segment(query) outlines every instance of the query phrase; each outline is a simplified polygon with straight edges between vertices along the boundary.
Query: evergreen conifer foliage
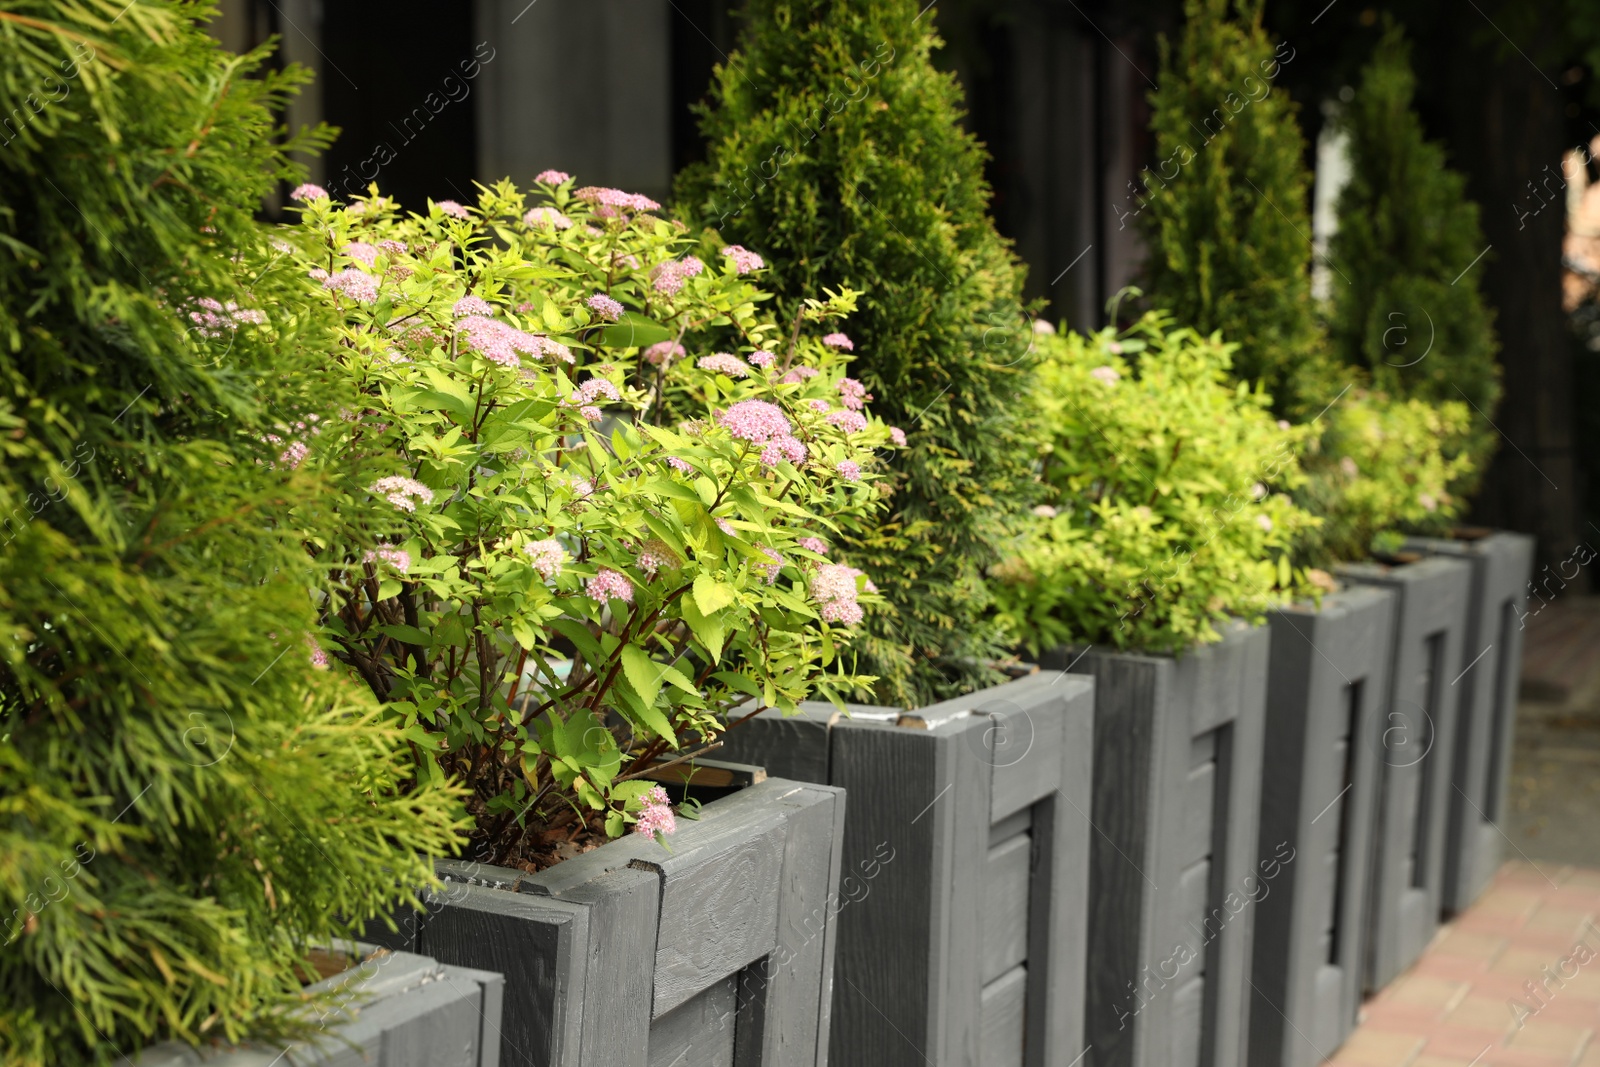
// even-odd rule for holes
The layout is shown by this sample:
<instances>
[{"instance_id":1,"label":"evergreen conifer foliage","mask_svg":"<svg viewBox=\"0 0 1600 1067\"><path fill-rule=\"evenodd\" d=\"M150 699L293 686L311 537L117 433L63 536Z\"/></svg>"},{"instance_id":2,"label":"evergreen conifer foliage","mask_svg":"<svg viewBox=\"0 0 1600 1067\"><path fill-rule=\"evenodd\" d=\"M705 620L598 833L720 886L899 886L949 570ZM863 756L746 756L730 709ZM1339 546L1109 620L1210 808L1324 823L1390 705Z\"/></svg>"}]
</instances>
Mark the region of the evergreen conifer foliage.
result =
<instances>
[{"instance_id":1,"label":"evergreen conifer foliage","mask_svg":"<svg viewBox=\"0 0 1600 1067\"><path fill-rule=\"evenodd\" d=\"M1274 44L1262 23L1261 0L1185 0L1186 24L1175 47L1163 39L1159 85L1151 94L1157 163L1140 175L1144 188L1135 208L1149 247L1144 284L1154 305L1170 310L1177 321L1207 333L1218 330L1238 346L1233 374L1241 380L1264 383L1280 414L1315 414L1342 387L1328 367L1310 288L1311 234L1309 211L1310 176L1304 162L1305 143L1289 92L1276 82L1297 53L1289 43Z\"/></svg>"},{"instance_id":2,"label":"evergreen conifer foliage","mask_svg":"<svg viewBox=\"0 0 1600 1067\"><path fill-rule=\"evenodd\" d=\"M294 309L314 306L304 272L287 270L252 214L265 191L290 174L273 118L301 75L262 73L263 54L228 56L199 27L212 5L139 0L16 0L0 17L0 301L0 855L0 1062L25 1065L110 1063L161 1037L201 1042L304 1028L278 1009L300 1001L298 966L310 944L349 932L432 874L421 854L447 850L460 823L449 789L406 786L405 740L380 723L374 703L315 663L313 593L323 581L300 540L282 532L290 503L317 492L316 477L272 438L294 422L314 425L328 398L301 395L305 367L332 343L332 326Z\"/></svg>"},{"instance_id":3,"label":"evergreen conifer foliage","mask_svg":"<svg viewBox=\"0 0 1600 1067\"><path fill-rule=\"evenodd\" d=\"M1025 508L1029 450L1019 441L1018 402L1031 361L1030 332L1021 304L1022 269L986 213L991 193L982 177L983 147L961 127L963 95L953 76L935 70L929 56L940 43L914 0L751 0L738 51L718 70L701 121L709 158L678 176L679 209L686 217L766 256L786 320L794 316L805 296L846 285L866 291L850 327L855 373L874 395L873 410L905 430L911 447L894 460L901 473L892 520L869 542L850 545L851 557L876 578L893 610L876 614L859 648L862 672L880 677L879 700L914 705L973 687L992 675L981 664L999 651L1001 636L984 615L989 596L982 576L1011 516Z\"/></svg>"},{"instance_id":4,"label":"evergreen conifer foliage","mask_svg":"<svg viewBox=\"0 0 1600 1067\"><path fill-rule=\"evenodd\" d=\"M1330 258L1349 282L1335 281L1330 336L1342 361L1369 370L1374 385L1396 396L1436 402L1466 400L1477 409L1469 451L1480 470L1495 446L1495 433L1489 422L1500 394L1493 316L1479 289L1481 263L1469 271L1486 248L1477 205L1467 198L1464 175L1448 167L1443 145L1428 141L1412 104L1416 85L1402 28L1392 25L1380 42L1339 122L1349 135L1351 178L1338 200L1338 229L1330 244Z\"/></svg>"}]
</instances>

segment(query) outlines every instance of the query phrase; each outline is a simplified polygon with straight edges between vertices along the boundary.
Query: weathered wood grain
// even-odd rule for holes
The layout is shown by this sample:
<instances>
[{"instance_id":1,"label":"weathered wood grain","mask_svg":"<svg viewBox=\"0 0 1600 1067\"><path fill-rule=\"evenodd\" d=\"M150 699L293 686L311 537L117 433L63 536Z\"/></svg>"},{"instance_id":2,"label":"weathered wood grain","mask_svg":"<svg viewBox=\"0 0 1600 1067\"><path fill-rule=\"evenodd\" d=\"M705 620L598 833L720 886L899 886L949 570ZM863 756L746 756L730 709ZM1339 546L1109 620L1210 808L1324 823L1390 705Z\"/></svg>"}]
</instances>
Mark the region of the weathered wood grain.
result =
<instances>
[{"instance_id":1,"label":"weathered wood grain","mask_svg":"<svg viewBox=\"0 0 1600 1067\"><path fill-rule=\"evenodd\" d=\"M733 1067L736 1002L736 976L732 975L715 982L654 1022L650 1028L647 1067Z\"/></svg>"},{"instance_id":2,"label":"weathered wood grain","mask_svg":"<svg viewBox=\"0 0 1600 1067\"><path fill-rule=\"evenodd\" d=\"M589 933L589 911L585 906L477 886L466 886L421 929L421 950L442 962L505 974L508 995L501 1027L500 1060L503 1067L541 1067L558 1064L577 1064L581 1043L581 999L587 964L585 949Z\"/></svg>"},{"instance_id":3,"label":"weathered wood grain","mask_svg":"<svg viewBox=\"0 0 1600 1067\"><path fill-rule=\"evenodd\" d=\"M1461 663L1471 570L1464 560L1435 557L1396 567L1366 564L1341 568L1340 573L1351 581L1393 589L1397 596L1389 677L1388 723L1380 735L1383 781L1378 815L1377 866L1374 876L1372 930L1365 986L1370 992L1387 984L1418 957L1437 928L1443 904L1444 847L1453 790L1451 764L1455 750L1459 702L1450 691L1450 665Z\"/></svg>"},{"instance_id":4,"label":"weathered wood grain","mask_svg":"<svg viewBox=\"0 0 1600 1067\"><path fill-rule=\"evenodd\" d=\"M1085 1029L1096 1067L1165 1067L1169 1062L1238 1063L1244 1056L1253 911L1238 894L1242 882L1254 869L1269 633L1231 626L1220 643L1191 650L1177 659L1095 649L1083 654L1076 668L1094 676L1096 681L1089 941L1089 997ZM1197 1032L1173 1011L1172 996L1199 976L1200 1027ZM1215 768L1190 780L1194 759L1215 752ZM1061 650L1042 658L1046 667L1072 661L1080 650ZM1193 914L1198 880L1208 885L1199 922ZM1195 808L1210 808L1208 836L1198 814ZM1208 867L1196 870L1196 859L1209 856ZM1202 798L1209 773L1210 804Z\"/></svg>"},{"instance_id":5,"label":"weathered wood grain","mask_svg":"<svg viewBox=\"0 0 1600 1067\"><path fill-rule=\"evenodd\" d=\"M1375 585L1356 585L1324 598L1319 609L1303 604L1272 613L1272 662L1267 680L1266 760L1262 764L1261 826L1256 877L1265 895L1257 906L1250 1050L1250 1067L1315 1067L1350 1035L1362 997L1363 932L1368 924L1374 824L1382 779L1382 731L1386 730L1395 592ZM1292 848L1294 861L1282 862Z\"/></svg>"},{"instance_id":6,"label":"weathered wood grain","mask_svg":"<svg viewBox=\"0 0 1600 1067\"><path fill-rule=\"evenodd\" d=\"M833 913L836 909L847 800L841 789L791 783L788 792L779 798L786 811L786 831L777 898L776 943L767 955L747 968L761 979L741 986L741 999L750 1003L741 1010L740 1043L762 1067L813 1067L825 1053L831 1001L831 966L836 930Z\"/></svg>"},{"instance_id":7,"label":"weathered wood grain","mask_svg":"<svg viewBox=\"0 0 1600 1067\"><path fill-rule=\"evenodd\" d=\"M1024 1064L1026 988L1028 975L1025 968L1019 965L989 983L982 990L979 1010L981 1018L981 1040L978 1058L967 1062L983 1067L1020 1067Z\"/></svg>"},{"instance_id":8,"label":"weathered wood grain","mask_svg":"<svg viewBox=\"0 0 1600 1067\"><path fill-rule=\"evenodd\" d=\"M1016 836L989 850L984 869L985 897L981 919L981 981L986 984L1026 961L1028 948L1029 893L1031 879L1032 839L1025 834Z\"/></svg>"},{"instance_id":9,"label":"weathered wood grain","mask_svg":"<svg viewBox=\"0 0 1600 1067\"><path fill-rule=\"evenodd\" d=\"M730 811L713 818L680 822L670 853L656 845L657 855L635 861L656 871L661 877L660 913L664 920L658 931L655 956L652 1017L659 1018L711 984L769 953L776 944L779 881L783 866L785 819L776 811L762 810L752 818L733 818ZM751 797L758 785L727 799L730 806Z\"/></svg>"},{"instance_id":10,"label":"weathered wood grain","mask_svg":"<svg viewBox=\"0 0 1600 1067\"><path fill-rule=\"evenodd\" d=\"M830 1053L837 1064L975 1064L982 1048L983 957L996 950L1027 963L1022 985L1029 1065L1068 1063L1082 1051L1082 988L1086 949L1085 915L1089 829L1083 816L1061 806L1069 801L1088 811L1092 685L1087 679L1036 671L1012 683L912 712L851 707L846 718L815 708L814 717L832 722L828 758L791 751L816 735L765 712L728 736L726 756L752 762L780 749L785 768L808 766L849 791ZM987 866L991 848L1026 833L1005 855L1012 867L1011 887L998 898ZM983 931L1000 913L1026 941L991 945ZM1020 869L1025 882L1019 895L1014 872Z\"/></svg>"},{"instance_id":11,"label":"weathered wood grain","mask_svg":"<svg viewBox=\"0 0 1600 1067\"><path fill-rule=\"evenodd\" d=\"M1460 663L1450 665L1451 690L1458 700L1457 743L1451 761L1453 784L1444 855L1442 906L1447 917L1467 907L1483 890L1499 865L1505 838L1496 824L1502 814L1512 740L1511 730L1520 679L1522 627L1519 621L1526 610L1528 583L1533 570L1534 540L1528 535L1500 532L1475 540L1413 538L1406 543L1412 550L1464 560L1472 569Z\"/></svg>"},{"instance_id":12,"label":"weathered wood grain","mask_svg":"<svg viewBox=\"0 0 1600 1067\"><path fill-rule=\"evenodd\" d=\"M251 1046L225 1051L211 1049L203 1054L170 1041L146 1049L132 1061L137 1067L264 1067L275 1063L351 1067L496 1067L503 981L501 975L449 966L406 952L373 953L376 946L364 943L350 946L362 963L309 987L316 992L335 991L354 995L345 1007L332 1010L317 1041L284 1047Z\"/></svg>"}]
</instances>

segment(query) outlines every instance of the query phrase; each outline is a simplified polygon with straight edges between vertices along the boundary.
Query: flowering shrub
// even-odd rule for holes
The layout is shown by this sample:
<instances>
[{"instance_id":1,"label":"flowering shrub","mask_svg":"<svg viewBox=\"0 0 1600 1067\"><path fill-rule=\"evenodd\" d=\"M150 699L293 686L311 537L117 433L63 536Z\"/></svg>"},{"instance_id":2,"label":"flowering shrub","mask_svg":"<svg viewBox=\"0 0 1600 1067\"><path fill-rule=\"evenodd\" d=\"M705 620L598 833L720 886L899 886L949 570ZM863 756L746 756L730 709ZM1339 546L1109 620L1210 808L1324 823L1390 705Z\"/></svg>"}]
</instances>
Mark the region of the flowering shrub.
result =
<instances>
[{"instance_id":1,"label":"flowering shrub","mask_svg":"<svg viewBox=\"0 0 1600 1067\"><path fill-rule=\"evenodd\" d=\"M1168 315L1150 312L1122 336L1111 327L1093 335L1039 333L1038 422L1050 435L1041 444L1046 500L1034 509L1034 527L1014 556L993 569L1000 614L1035 650L1061 643L1102 643L1167 653L1220 638L1215 624L1229 616L1256 617L1285 598L1293 580L1287 552L1295 537L1316 522L1284 493L1303 480L1295 453L1308 432L1273 420L1266 396L1227 381L1233 346L1172 325Z\"/></svg>"},{"instance_id":2,"label":"flowering shrub","mask_svg":"<svg viewBox=\"0 0 1600 1067\"><path fill-rule=\"evenodd\" d=\"M1322 436L1312 441L1305 462L1307 481L1296 494L1305 505L1324 518L1321 526L1306 533L1302 550L1307 562L1355 561L1393 549L1401 529L1429 533L1447 528L1466 503L1461 486L1474 479L1473 420L1469 406L1459 401L1396 400L1382 393L1354 390L1322 416Z\"/></svg>"},{"instance_id":3,"label":"flowering shrub","mask_svg":"<svg viewBox=\"0 0 1600 1067\"><path fill-rule=\"evenodd\" d=\"M473 789L469 806L490 859L535 868L631 824L656 836L672 830L671 810L642 774L662 755L703 751L727 725L726 711L741 702L790 709L816 691L835 700L871 680L852 676L842 656L877 591L862 573L828 557L828 539L868 522L879 500L874 449L890 445L891 430L863 413L859 388L843 375L844 357L811 334L854 306L854 292L812 302L788 329L758 316L760 259L737 247L698 259L678 226L649 214L657 204L613 189L573 189L567 175L543 174L549 205L529 209L509 183L485 191L479 205L403 218L379 195L342 207L311 194L292 248L346 322L332 370L359 390L365 406L310 437L310 461L342 469L351 480L346 542L322 545L342 586L325 611L327 650L359 674L405 725L424 781L457 774Z\"/></svg>"}]
</instances>

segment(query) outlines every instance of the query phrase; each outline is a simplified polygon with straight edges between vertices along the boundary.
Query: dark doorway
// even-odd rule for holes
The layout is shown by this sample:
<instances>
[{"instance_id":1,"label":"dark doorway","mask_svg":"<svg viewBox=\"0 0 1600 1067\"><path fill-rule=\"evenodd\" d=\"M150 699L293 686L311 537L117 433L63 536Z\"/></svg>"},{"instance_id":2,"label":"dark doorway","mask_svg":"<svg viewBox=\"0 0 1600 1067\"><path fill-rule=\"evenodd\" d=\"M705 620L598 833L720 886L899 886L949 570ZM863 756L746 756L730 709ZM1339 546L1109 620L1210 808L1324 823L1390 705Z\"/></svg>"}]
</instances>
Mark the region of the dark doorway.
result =
<instances>
[{"instance_id":1,"label":"dark doorway","mask_svg":"<svg viewBox=\"0 0 1600 1067\"><path fill-rule=\"evenodd\" d=\"M372 180L409 210L423 210L429 198L475 202L476 143L473 96L477 93L473 5L463 0L387 0L383 3L343 0L325 5L321 47L326 61L321 80L326 120L343 131L327 156L326 185L337 199L360 193Z\"/></svg>"}]
</instances>

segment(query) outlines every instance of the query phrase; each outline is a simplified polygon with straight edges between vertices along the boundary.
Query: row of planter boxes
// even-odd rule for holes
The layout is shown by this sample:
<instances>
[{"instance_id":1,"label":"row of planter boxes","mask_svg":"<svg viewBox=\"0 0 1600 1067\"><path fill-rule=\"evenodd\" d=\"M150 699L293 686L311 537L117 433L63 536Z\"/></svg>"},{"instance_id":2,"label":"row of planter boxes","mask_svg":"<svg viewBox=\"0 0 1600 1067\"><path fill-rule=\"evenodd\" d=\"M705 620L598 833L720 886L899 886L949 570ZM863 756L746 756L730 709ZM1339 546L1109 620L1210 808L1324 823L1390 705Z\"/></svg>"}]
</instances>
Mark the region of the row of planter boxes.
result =
<instances>
[{"instance_id":1,"label":"row of planter boxes","mask_svg":"<svg viewBox=\"0 0 1600 1067\"><path fill-rule=\"evenodd\" d=\"M1414 543L1416 562L1345 568L1346 587L1320 604L1275 611L1266 627L1234 626L1218 642L1175 657L1064 647L1041 658L1046 669L969 696L917 710L809 705L794 717L766 711L727 735L713 782L723 793L662 846L642 837L622 839L536 874L449 860L437 866L446 886L394 934L373 923L368 939L478 989L479 1042L426 1062L508 1067L922 1065L933 1067L1193 1067L1309 1067L1331 1056L1353 1027L1360 1000L1414 962L1445 916L1470 904L1498 862L1531 538L1495 535ZM412 1063L398 1051L355 1062Z\"/></svg>"}]
</instances>

